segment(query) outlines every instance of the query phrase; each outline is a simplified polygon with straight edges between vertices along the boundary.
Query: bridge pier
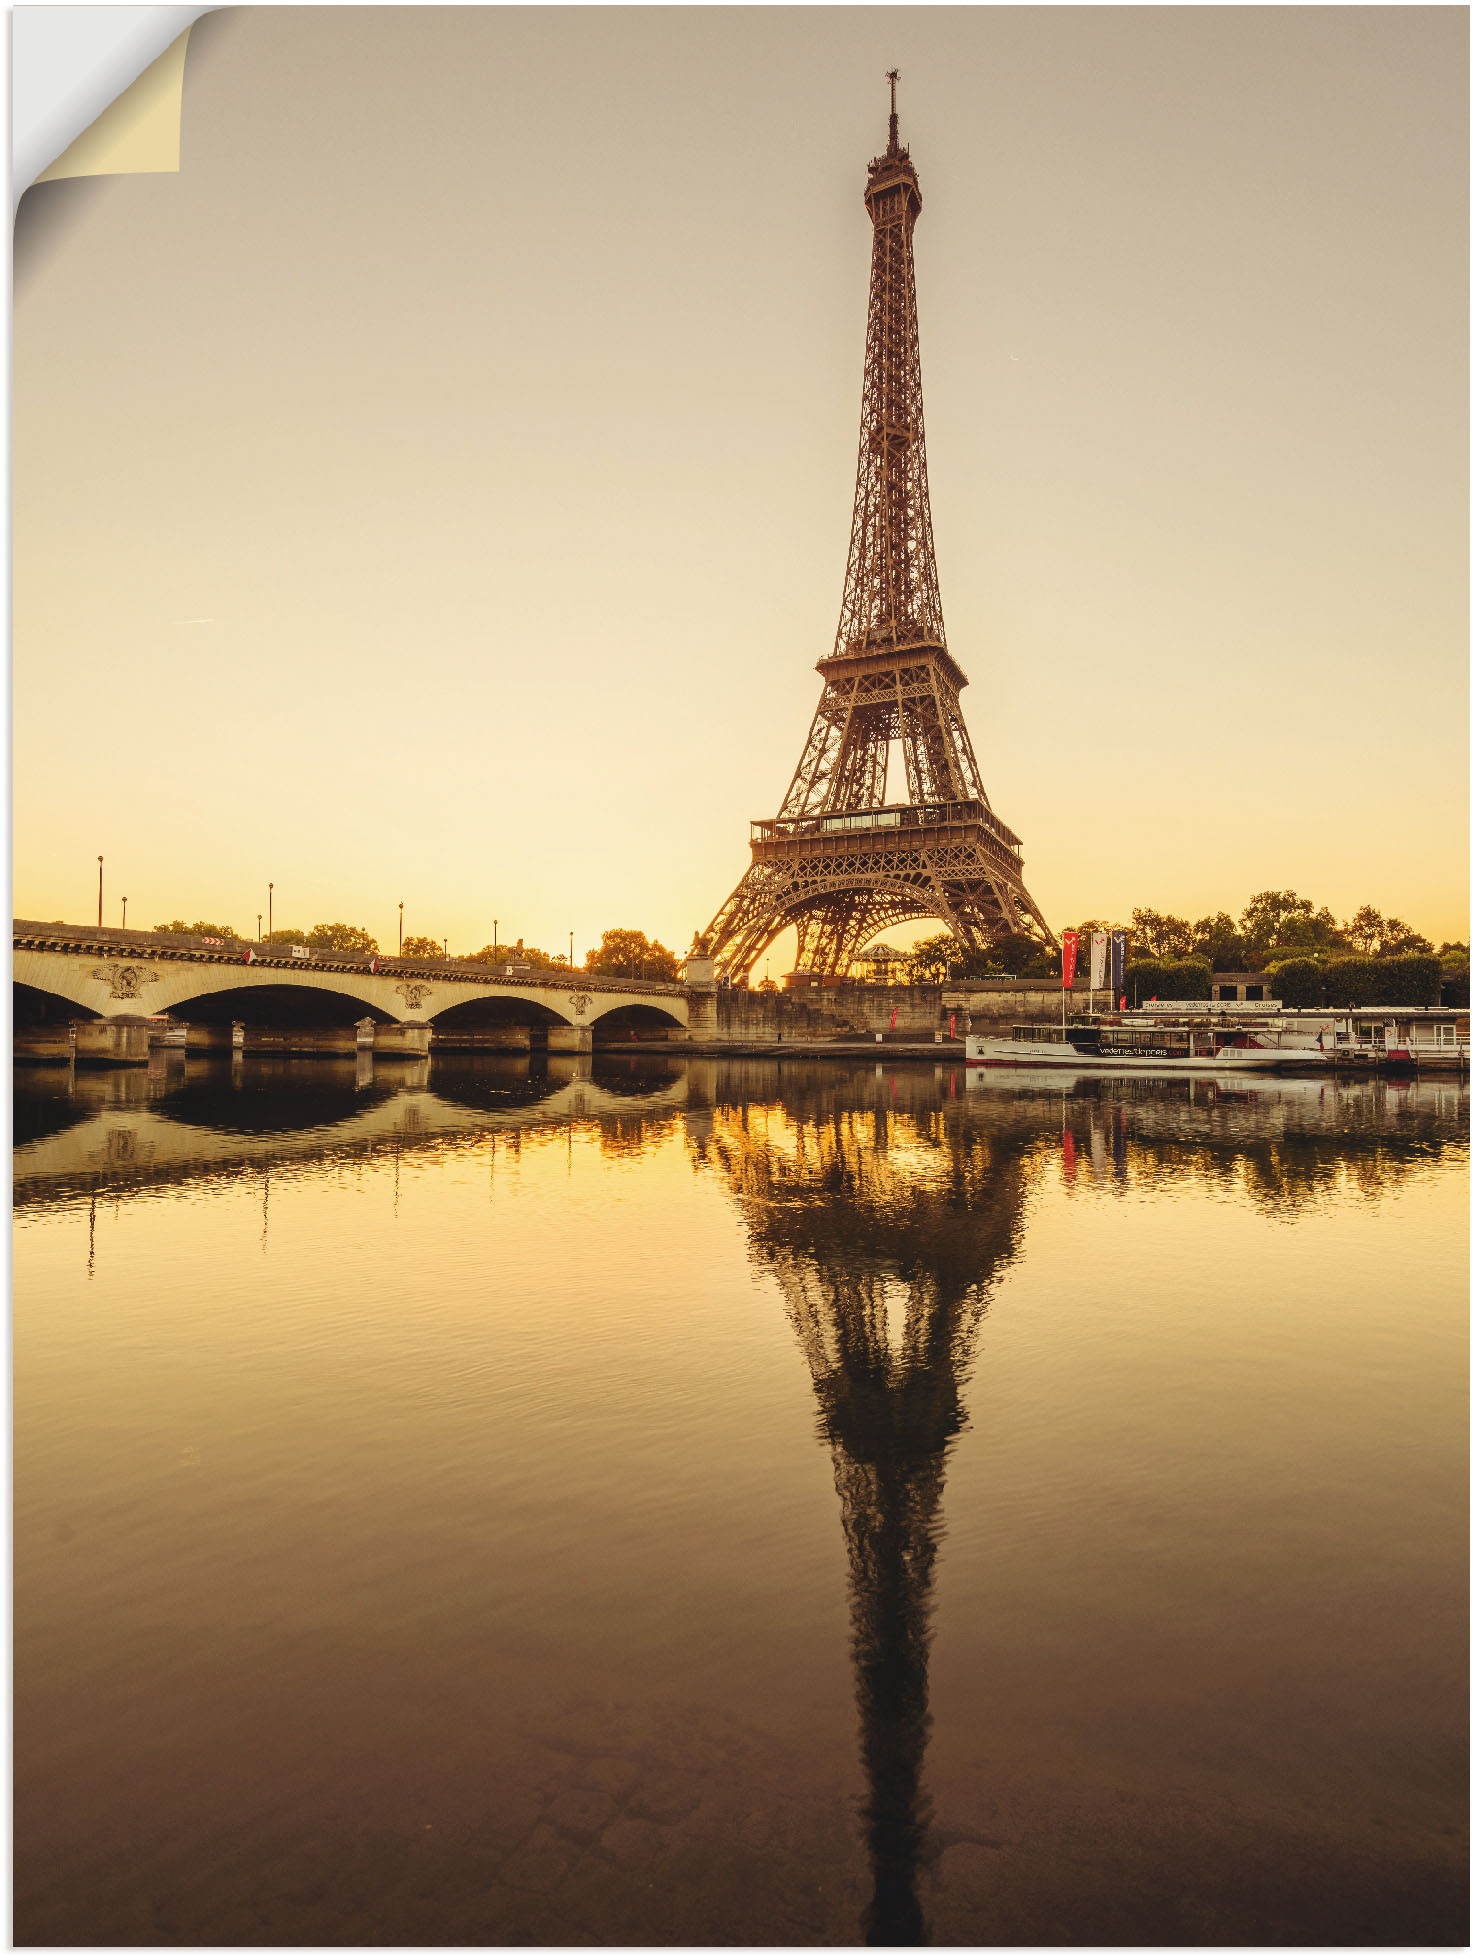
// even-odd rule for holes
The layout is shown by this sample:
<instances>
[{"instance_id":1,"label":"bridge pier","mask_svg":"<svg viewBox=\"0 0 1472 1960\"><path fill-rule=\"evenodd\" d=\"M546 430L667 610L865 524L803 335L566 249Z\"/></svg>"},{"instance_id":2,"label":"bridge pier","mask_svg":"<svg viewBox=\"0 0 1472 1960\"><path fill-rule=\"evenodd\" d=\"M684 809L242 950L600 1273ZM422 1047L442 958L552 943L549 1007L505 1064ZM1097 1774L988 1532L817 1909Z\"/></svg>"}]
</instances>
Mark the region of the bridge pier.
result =
<instances>
[{"instance_id":1,"label":"bridge pier","mask_svg":"<svg viewBox=\"0 0 1472 1960\"><path fill-rule=\"evenodd\" d=\"M443 1027L435 1025L433 1029L433 1045L436 1051L455 1052L487 1052L527 1054L531 1047L531 1030L528 1026L500 1025L468 1026L451 1024Z\"/></svg>"},{"instance_id":2,"label":"bridge pier","mask_svg":"<svg viewBox=\"0 0 1472 1960\"><path fill-rule=\"evenodd\" d=\"M75 1035L71 1023L51 1023L13 1027L12 1052L14 1061L29 1063L56 1063L69 1066L74 1058Z\"/></svg>"},{"instance_id":3,"label":"bridge pier","mask_svg":"<svg viewBox=\"0 0 1472 1960\"><path fill-rule=\"evenodd\" d=\"M284 1028L253 1027L246 1024L241 1051L247 1055L278 1055L308 1057L356 1057L359 1045L356 1026Z\"/></svg>"},{"instance_id":4,"label":"bridge pier","mask_svg":"<svg viewBox=\"0 0 1472 1960\"><path fill-rule=\"evenodd\" d=\"M683 1038L714 1036L718 1031L718 1011L715 966L714 960L708 956L691 954L685 962L685 977L688 1023Z\"/></svg>"},{"instance_id":5,"label":"bridge pier","mask_svg":"<svg viewBox=\"0 0 1472 1960\"><path fill-rule=\"evenodd\" d=\"M149 1030L147 1020L139 1016L121 1016L75 1022L75 1059L78 1065L107 1067L136 1066L146 1067L149 1053Z\"/></svg>"},{"instance_id":6,"label":"bridge pier","mask_svg":"<svg viewBox=\"0 0 1472 1960\"><path fill-rule=\"evenodd\" d=\"M550 1025L547 1030L548 1055L581 1054L591 1054L593 1045L592 1028L567 1025Z\"/></svg>"},{"instance_id":7,"label":"bridge pier","mask_svg":"<svg viewBox=\"0 0 1472 1960\"><path fill-rule=\"evenodd\" d=\"M430 1024L388 1023L375 1025L372 1036L372 1048L375 1056L398 1055L417 1057L428 1056L432 1031Z\"/></svg>"},{"instance_id":8,"label":"bridge pier","mask_svg":"<svg viewBox=\"0 0 1472 1960\"><path fill-rule=\"evenodd\" d=\"M212 1024L190 1022L187 1027L185 1042L186 1052L202 1052L239 1053L242 1047L244 1031L242 1023Z\"/></svg>"}]
</instances>

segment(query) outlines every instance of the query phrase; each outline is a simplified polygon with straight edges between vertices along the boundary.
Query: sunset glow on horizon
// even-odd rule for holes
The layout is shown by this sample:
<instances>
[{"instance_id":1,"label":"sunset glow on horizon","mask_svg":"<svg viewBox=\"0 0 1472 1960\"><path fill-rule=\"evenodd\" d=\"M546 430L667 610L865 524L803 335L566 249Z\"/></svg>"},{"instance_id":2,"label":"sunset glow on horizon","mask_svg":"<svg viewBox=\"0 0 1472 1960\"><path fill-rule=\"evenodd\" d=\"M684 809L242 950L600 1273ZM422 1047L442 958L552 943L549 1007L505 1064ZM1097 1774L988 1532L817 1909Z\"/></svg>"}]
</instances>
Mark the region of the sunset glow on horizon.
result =
<instances>
[{"instance_id":1,"label":"sunset glow on horizon","mask_svg":"<svg viewBox=\"0 0 1472 1960\"><path fill-rule=\"evenodd\" d=\"M89 921L103 853L105 924L211 919L251 936L270 899L276 927L361 923L392 951L399 925L469 953L493 938L582 956L607 927L638 927L682 954L745 870L749 820L776 814L816 704L844 580L869 261L863 166L884 145L887 67L901 70L900 117L926 202L914 237L932 506L949 648L971 680L960 700L994 808L1022 836L1026 881L1055 932L1086 917L1240 912L1254 891L1288 886L1342 918L1369 902L1438 941L1467 938L1466 13L1451 9L224 9L192 31L179 173L64 181L26 193L15 282L15 914ZM791 964L789 934L753 974Z\"/></svg>"}]
</instances>

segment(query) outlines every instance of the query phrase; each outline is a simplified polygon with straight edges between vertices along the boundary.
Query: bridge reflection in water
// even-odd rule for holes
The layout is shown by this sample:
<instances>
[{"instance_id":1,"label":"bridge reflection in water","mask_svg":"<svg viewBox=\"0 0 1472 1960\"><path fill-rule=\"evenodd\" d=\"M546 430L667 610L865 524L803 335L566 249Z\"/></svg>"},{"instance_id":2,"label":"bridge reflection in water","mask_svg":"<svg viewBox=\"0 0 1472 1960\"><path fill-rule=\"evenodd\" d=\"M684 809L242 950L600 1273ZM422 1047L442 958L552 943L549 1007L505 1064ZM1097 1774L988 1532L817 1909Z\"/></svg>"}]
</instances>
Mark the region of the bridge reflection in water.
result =
<instances>
[{"instance_id":1,"label":"bridge reflection in water","mask_svg":"<svg viewBox=\"0 0 1472 1960\"><path fill-rule=\"evenodd\" d=\"M1021 1251L1029 1198L1039 1179L1126 1193L1132 1178L1209 1180L1274 1217L1310 1209L1345 1186L1384 1191L1466 1136L1467 1093L1459 1083L1277 1083L1221 1088L1208 1082L1039 1084L994 1095L947 1066L873 1069L656 1058L211 1064L162 1056L147 1072L22 1076L16 1104L16 1208L95 1205L170 1183L262 1176L263 1225L271 1172L319 1161L462 1149L481 1136L492 1153L552 1127L594 1133L604 1153L624 1156L681 1133L698 1178L714 1178L733 1196L755 1264L775 1281L812 1383L822 1441L831 1454L846 1550L869 1883L863 1931L870 1944L923 1944L935 1847L924 1768L931 1727L929 1661L948 1463L969 1423L966 1404L990 1300Z\"/></svg>"}]
</instances>

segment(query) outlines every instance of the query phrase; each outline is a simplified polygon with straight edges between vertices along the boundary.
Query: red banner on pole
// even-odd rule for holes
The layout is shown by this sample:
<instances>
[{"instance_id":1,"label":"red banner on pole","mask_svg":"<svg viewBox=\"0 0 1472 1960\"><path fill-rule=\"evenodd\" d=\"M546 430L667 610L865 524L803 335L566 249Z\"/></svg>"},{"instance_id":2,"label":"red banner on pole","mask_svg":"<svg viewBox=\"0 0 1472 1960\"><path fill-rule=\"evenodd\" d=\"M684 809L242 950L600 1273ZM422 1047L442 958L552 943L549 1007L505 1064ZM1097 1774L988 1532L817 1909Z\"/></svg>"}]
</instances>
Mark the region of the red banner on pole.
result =
<instances>
[{"instance_id":1,"label":"red banner on pole","mask_svg":"<svg viewBox=\"0 0 1472 1960\"><path fill-rule=\"evenodd\" d=\"M1074 981L1077 960L1078 942L1077 930L1064 931L1062 942L1062 961L1063 983L1065 988L1071 988Z\"/></svg>"}]
</instances>

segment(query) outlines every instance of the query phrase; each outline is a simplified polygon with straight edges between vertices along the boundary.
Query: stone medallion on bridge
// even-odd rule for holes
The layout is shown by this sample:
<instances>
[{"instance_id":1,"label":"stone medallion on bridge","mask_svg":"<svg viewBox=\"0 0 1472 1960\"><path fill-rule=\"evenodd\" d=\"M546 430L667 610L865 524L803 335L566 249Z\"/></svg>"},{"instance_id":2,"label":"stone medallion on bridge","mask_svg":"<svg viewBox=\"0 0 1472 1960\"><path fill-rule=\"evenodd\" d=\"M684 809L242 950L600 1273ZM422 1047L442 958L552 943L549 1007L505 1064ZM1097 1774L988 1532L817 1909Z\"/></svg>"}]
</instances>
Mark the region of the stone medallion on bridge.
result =
<instances>
[{"instance_id":1,"label":"stone medallion on bridge","mask_svg":"<svg viewBox=\"0 0 1472 1960\"><path fill-rule=\"evenodd\" d=\"M575 1014L580 1018L585 1015L592 1001L592 996L585 993L570 994L568 998Z\"/></svg>"},{"instance_id":2,"label":"stone medallion on bridge","mask_svg":"<svg viewBox=\"0 0 1472 1960\"><path fill-rule=\"evenodd\" d=\"M417 1010L432 994L432 987L426 983L414 982L403 982L398 984L395 990L404 998L407 1007L412 1010Z\"/></svg>"},{"instance_id":3,"label":"stone medallion on bridge","mask_svg":"<svg viewBox=\"0 0 1472 1960\"><path fill-rule=\"evenodd\" d=\"M146 965L110 962L87 969L88 977L109 984L109 998L116 1000L137 999L144 987L156 983L160 976L154 968Z\"/></svg>"}]
</instances>

